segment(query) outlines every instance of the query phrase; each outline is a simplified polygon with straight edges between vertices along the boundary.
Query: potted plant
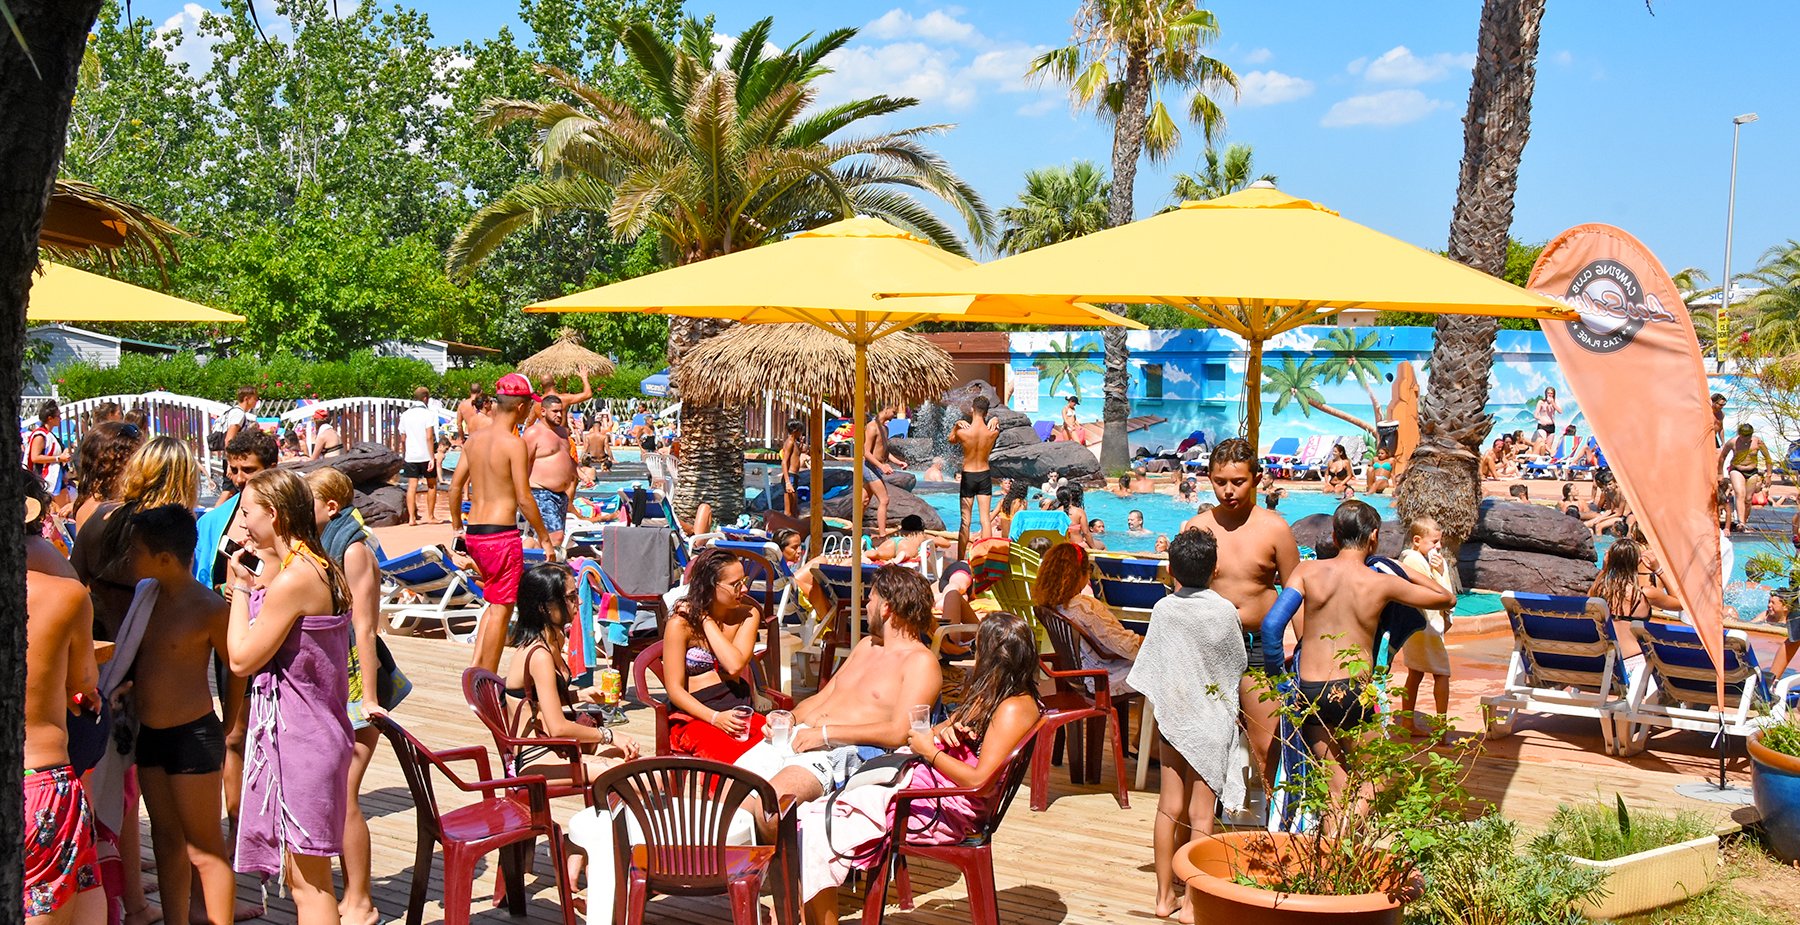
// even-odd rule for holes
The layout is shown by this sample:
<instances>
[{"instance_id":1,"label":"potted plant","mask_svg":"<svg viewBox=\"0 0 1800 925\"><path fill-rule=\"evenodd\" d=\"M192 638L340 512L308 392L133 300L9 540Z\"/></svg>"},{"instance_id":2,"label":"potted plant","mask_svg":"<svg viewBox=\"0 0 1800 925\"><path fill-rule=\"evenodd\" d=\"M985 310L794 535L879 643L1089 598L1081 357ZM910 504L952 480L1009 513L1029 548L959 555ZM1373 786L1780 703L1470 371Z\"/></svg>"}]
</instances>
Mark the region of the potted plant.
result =
<instances>
[{"instance_id":1,"label":"potted plant","mask_svg":"<svg viewBox=\"0 0 1800 925\"><path fill-rule=\"evenodd\" d=\"M1566 855L1577 866L1601 873L1604 877L1603 892L1580 903L1581 912L1590 919L1603 920L1633 915L1686 900L1711 888L1719 877L1724 859L1714 824L1694 813L1641 815L1635 820L1619 796L1613 805L1559 806L1545 833L1532 843L1538 853Z\"/></svg>"},{"instance_id":2,"label":"potted plant","mask_svg":"<svg viewBox=\"0 0 1800 925\"><path fill-rule=\"evenodd\" d=\"M1574 925L1585 920L1581 910L1587 902L1603 894L1604 872L1576 865L1567 855L1540 850L1534 843L1521 846L1517 825L1495 812L1445 833L1445 837L1424 852L1420 867L1424 884L1419 898L1406 908L1406 925Z\"/></svg>"},{"instance_id":3,"label":"potted plant","mask_svg":"<svg viewBox=\"0 0 1800 925\"><path fill-rule=\"evenodd\" d=\"M1760 816L1762 829L1771 852L1785 863L1800 861L1800 715L1789 709L1781 721L1770 724L1749 737L1748 748L1751 760L1752 801Z\"/></svg>"},{"instance_id":4,"label":"potted plant","mask_svg":"<svg viewBox=\"0 0 1800 925\"><path fill-rule=\"evenodd\" d=\"M1181 847L1174 860L1175 873L1188 885L1188 903L1195 921L1241 924L1318 922L1399 925L1404 904L1419 895L1421 857L1461 825L1468 798L1462 785L1475 745L1473 736L1444 746L1444 724L1434 719L1430 734L1418 737L1391 736L1374 709L1385 688L1385 670L1373 667L1351 650L1344 650L1339 660L1350 676L1371 680L1360 691L1371 718L1358 728L1341 731L1335 738L1344 782L1334 787L1323 767L1291 776L1273 789L1272 809L1297 832L1229 832L1202 837ZM1302 729L1318 708L1286 693L1287 679L1258 678L1264 700L1274 700L1287 728Z\"/></svg>"}]
</instances>

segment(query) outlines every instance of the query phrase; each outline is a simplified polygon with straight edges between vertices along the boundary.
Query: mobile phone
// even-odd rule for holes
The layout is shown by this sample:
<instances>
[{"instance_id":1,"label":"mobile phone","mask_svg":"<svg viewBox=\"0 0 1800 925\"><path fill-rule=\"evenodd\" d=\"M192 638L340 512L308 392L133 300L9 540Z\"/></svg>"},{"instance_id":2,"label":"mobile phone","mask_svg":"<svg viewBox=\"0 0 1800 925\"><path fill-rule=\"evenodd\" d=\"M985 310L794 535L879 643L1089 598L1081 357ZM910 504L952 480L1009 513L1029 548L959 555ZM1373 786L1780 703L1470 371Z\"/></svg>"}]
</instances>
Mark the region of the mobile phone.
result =
<instances>
[{"instance_id":1,"label":"mobile phone","mask_svg":"<svg viewBox=\"0 0 1800 925\"><path fill-rule=\"evenodd\" d=\"M460 554L467 555L467 549L465 539L463 534L460 533L454 536L451 546L452 551Z\"/></svg>"},{"instance_id":2,"label":"mobile phone","mask_svg":"<svg viewBox=\"0 0 1800 925\"><path fill-rule=\"evenodd\" d=\"M264 567L264 561L248 548L242 548L236 556L237 561L254 576L260 577Z\"/></svg>"}]
</instances>

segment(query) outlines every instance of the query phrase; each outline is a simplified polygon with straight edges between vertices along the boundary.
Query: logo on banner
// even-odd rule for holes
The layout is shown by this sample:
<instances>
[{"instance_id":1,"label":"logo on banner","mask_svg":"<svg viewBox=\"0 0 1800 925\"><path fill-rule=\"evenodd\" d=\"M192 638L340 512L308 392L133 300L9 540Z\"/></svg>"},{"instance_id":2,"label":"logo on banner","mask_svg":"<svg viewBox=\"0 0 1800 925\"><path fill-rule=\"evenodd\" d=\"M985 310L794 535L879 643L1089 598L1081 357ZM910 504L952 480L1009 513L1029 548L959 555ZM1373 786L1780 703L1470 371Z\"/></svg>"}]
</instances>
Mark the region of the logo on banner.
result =
<instances>
[{"instance_id":1,"label":"logo on banner","mask_svg":"<svg viewBox=\"0 0 1800 925\"><path fill-rule=\"evenodd\" d=\"M1575 274L1562 300L1579 313L1579 320L1566 322L1571 338L1583 348L1596 353L1613 353L1629 345L1646 323L1676 323L1676 319L1655 294L1644 291L1635 272L1617 260L1599 259L1588 264Z\"/></svg>"}]
</instances>

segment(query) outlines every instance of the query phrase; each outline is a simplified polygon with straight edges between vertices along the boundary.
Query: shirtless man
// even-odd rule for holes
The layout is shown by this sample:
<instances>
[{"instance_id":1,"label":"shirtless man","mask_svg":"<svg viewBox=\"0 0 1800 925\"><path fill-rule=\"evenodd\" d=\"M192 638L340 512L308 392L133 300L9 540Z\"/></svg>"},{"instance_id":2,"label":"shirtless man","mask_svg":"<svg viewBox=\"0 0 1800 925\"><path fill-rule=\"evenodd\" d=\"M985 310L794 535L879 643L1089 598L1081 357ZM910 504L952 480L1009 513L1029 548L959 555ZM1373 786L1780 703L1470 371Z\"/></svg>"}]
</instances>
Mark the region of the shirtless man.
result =
<instances>
[{"instance_id":1,"label":"shirtless man","mask_svg":"<svg viewBox=\"0 0 1800 925\"><path fill-rule=\"evenodd\" d=\"M461 463L456 469L449 495L460 499L465 483L472 489L470 521L465 532L461 504L449 505L453 530L463 533L468 555L481 573L487 606L478 624L471 665L497 672L523 570L522 538L516 522L521 511L548 548L554 549L530 487L530 461L525 441L516 435L516 427L533 406L529 380L513 372L497 380L494 425L471 436L465 443Z\"/></svg>"},{"instance_id":2,"label":"shirtless man","mask_svg":"<svg viewBox=\"0 0 1800 925\"><path fill-rule=\"evenodd\" d=\"M566 423L567 407L558 395L543 395L540 405L542 414L525 432L523 437L530 460L529 484L539 512L547 529L546 548L558 549L563 538L566 514L575 493L577 474L575 460L570 452L569 431Z\"/></svg>"},{"instance_id":3,"label":"shirtless man","mask_svg":"<svg viewBox=\"0 0 1800 925\"><path fill-rule=\"evenodd\" d=\"M1333 517L1333 536L1339 551L1333 558L1302 563L1287 585L1303 595L1306 618L1301 634L1298 674L1299 694L1310 710L1301 730L1316 758L1328 767L1333 795L1341 795L1347 777L1342 764L1359 728L1374 717L1376 695L1367 674L1352 676L1350 663L1374 664L1374 640L1384 608L1390 601L1425 610L1448 610L1456 605L1455 595L1429 576L1406 569L1404 578L1372 570L1365 563L1378 547L1380 516L1368 503L1351 500L1339 505Z\"/></svg>"},{"instance_id":4,"label":"shirtless man","mask_svg":"<svg viewBox=\"0 0 1800 925\"><path fill-rule=\"evenodd\" d=\"M561 401L565 408L573 407L591 399L594 395L590 380L590 375L586 370L579 372L579 377L582 383L582 390L578 392L561 392L556 389L553 377L545 376L542 380L541 392L544 398L554 397Z\"/></svg>"},{"instance_id":5,"label":"shirtless man","mask_svg":"<svg viewBox=\"0 0 1800 925\"><path fill-rule=\"evenodd\" d=\"M1078 421L1076 411L1079 399L1075 396L1069 396L1062 413L1062 424L1065 440L1085 443L1084 437L1085 433Z\"/></svg>"},{"instance_id":6,"label":"shirtless man","mask_svg":"<svg viewBox=\"0 0 1800 925\"><path fill-rule=\"evenodd\" d=\"M23 777L24 832L6 837L23 838L23 909L28 925L100 922L106 920L106 899L100 883L94 818L83 785L70 766L68 716L73 709L88 717L98 706L98 671L93 652L93 611L86 588L78 581L29 570L26 574L26 624ZM28 522L42 515L36 499L27 498L25 514Z\"/></svg>"},{"instance_id":7,"label":"shirtless man","mask_svg":"<svg viewBox=\"0 0 1800 925\"><path fill-rule=\"evenodd\" d=\"M454 422L458 436L465 439L490 422L482 410L485 396L481 382L470 382L469 387L469 396L458 403Z\"/></svg>"},{"instance_id":8,"label":"shirtless man","mask_svg":"<svg viewBox=\"0 0 1800 925\"><path fill-rule=\"evenodd\" d=\"M957 559L964 560L970 535L970 521L975 502L979 501L981 536L992 535L992 481L989 469L989 457L999 433L999 427L988 420L989 401L980 394L973 399L970 421L957 420L950 430L947 441L962 447L963 461L959 491L961 511L961 523L958 536Z\"/></svg>"},{"instance_id":9,"label":"shirtless man","mask_svg":"<svg viewBox=\"0 0 1800 925\"><path fill-rule=\"evenodd\" d=\"M865 494L874 497L877 514L877 536L886 535L888 496L884 478L896 468L905 468L905 463L894 460L890 453L887 424L896 417L897 411L892 407L880 409L866 427L865 434L864 463Z\"/></svg>"},{"instance_id":10,"label":"shirtless man","mask_svg":"<svg viewBox=\"0 0 1800 925\"><path fill-rule=\"evenodd\" d=\"M192 560L198 535L192 513L178 505L166 505L133 516L131 524L133 573L137 579L154 578L159 584L158 598L136 662L134 691L140 723L136 752L141 787L150 818L164 915L167 922L188 922L196 898L205 905L191 921L227 925L233 921L236 882L218 823L221 810L221 771L225 756L224 729L213 708L207 673L215 652L225 653L229 608L224 600L192 578ZM228 712L235 712L243 688L227 686ZM190 864L202 891L196 897Z\"/></svg>"},{"instance_id":11,"label":"shirtless man","mask_svg":"<svg viewBox=\"0 0 1800 925\"><path fill-rule=\"evenodd\" d=\"M871 579L867 611L870 633L858 642L844 663L818 693L795 707L790 757L781 758L765 740L739 764L768 767L778 761L781 769L769 777L779 795L795 795L802 803L840 789L864 758L896 749L908 742L911 706L935 703L942 684L941 669L925 640L936 626L929 583L914 570L890 564L879 569Z\"/></svg>"},{"instance_id":12,"label":"shirtless man","mask_svg":"<svg viewBox=\"0 0 1800 925\"><path fill-rule=\"evenodd\" d=\"M584 454L583 465L603 471L611 471L613 464L611 445L613 422L609 414L602 409L598 414L582 440Z\"/></svg>"},{"instance_id":13,"label":"shirtless man","mask_svg":"<svg viewBox=\"0 0 1800 925\"><path fill-rule=\"evenodd\" d=\"M1251 660L1260 659L1260 629L1265 615L1277 600L1276 586L1291 579L1300 560L1297 543L1287 522L1273 511L1256 507L1259 458L1254 448L1241 437L1222 440L1212 452L1209 477L1218 504L1189 519L1182 527L1210 530L1217 539L1219 554L1211 588L1237 607ZM1253 759L1268 789L1274 779L1276 757L1277 706L1263 700L1248 674L1240 684L1240 703Z\"/></svg>"},{"instance_id":14,"label":"shirtless man","mask_svg":"<svg viewBox=\"0 0 1800 925\"><path fill-rule=\"evenodd\" d=\"M805 456L804 445L806 438L805 423L796 417L788 421L786 428L787 432L780 451L780 456L783 485L783 510L789 516L798 516L798 498L795 481L803 470L801 460Z\"/></svg>"}]
</instances>

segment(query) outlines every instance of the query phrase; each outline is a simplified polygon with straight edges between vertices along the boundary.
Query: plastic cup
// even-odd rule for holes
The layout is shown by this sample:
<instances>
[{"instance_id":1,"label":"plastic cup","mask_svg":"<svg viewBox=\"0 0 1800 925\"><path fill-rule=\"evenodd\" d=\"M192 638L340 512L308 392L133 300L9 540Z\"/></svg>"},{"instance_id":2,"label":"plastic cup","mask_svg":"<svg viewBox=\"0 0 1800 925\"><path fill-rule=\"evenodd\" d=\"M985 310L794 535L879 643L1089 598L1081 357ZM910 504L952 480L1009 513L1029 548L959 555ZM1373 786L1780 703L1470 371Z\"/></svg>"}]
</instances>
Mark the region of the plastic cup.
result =
<instances>
[{"instance_id":1,"label":"plastic cup","mask_svg":"<svg viewBox=\"0 0 1800 925\"><path fill-rule=\"evenodd\" d=\"M791 747L791 739L794 722L794 718L791 712L783 710L776 710L767 714L765 723L769 733L769 741L774 747L783 752L789 751Z\"/></svg>"},{"instance_id":2,"label":"plastic cup","mask_svg":"<svg viewBox=\"0 0 1800 925\"><path fill-rule=\"evenodd\" d=\"M738 741L749 741L749 726L755 711L751 706L739 706L734 708L732 712L743 722L742 730L733 736Z\"/></svg>"},{"instance_id":3,"label":"plastic cup","mask_svg":"<svg viewBox=\"0 0 1800 925\"><path fill-rule=\"evenodd\" d=\"M911 706L909 712L911 729L915 732L929 733L932 727L931 722L931 705L925 704Z\"/></svg>"}]
</instances>

